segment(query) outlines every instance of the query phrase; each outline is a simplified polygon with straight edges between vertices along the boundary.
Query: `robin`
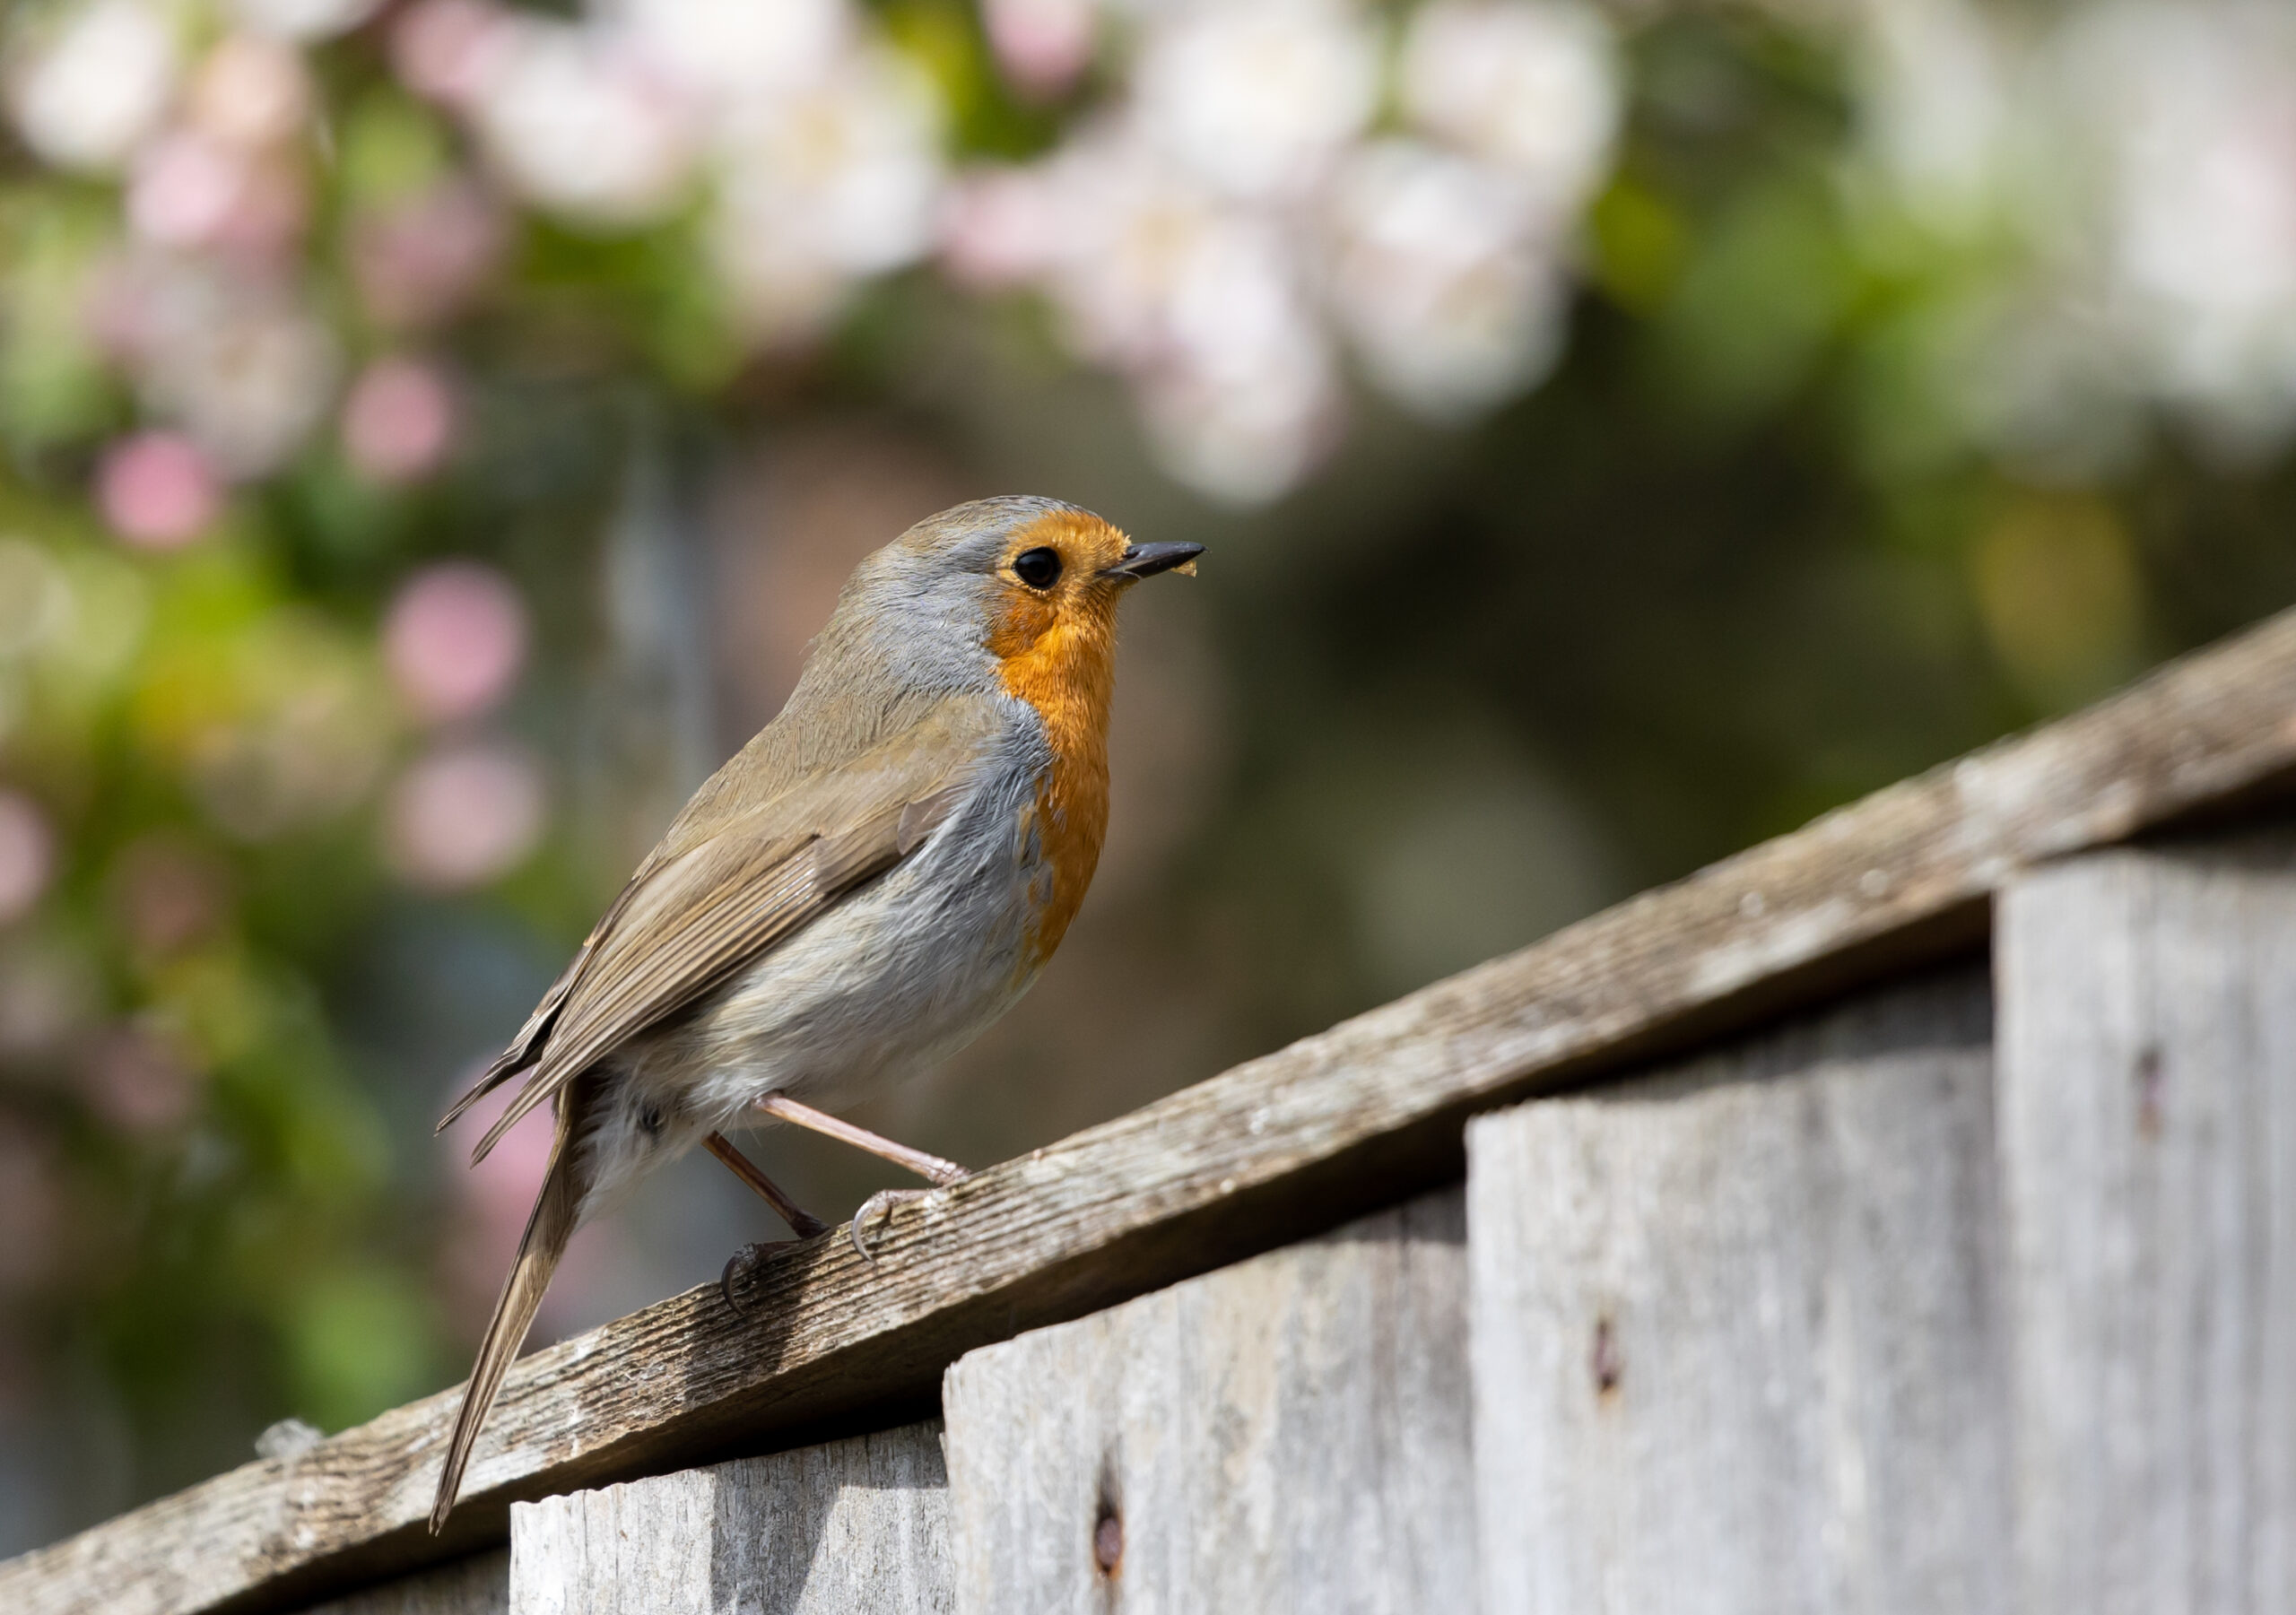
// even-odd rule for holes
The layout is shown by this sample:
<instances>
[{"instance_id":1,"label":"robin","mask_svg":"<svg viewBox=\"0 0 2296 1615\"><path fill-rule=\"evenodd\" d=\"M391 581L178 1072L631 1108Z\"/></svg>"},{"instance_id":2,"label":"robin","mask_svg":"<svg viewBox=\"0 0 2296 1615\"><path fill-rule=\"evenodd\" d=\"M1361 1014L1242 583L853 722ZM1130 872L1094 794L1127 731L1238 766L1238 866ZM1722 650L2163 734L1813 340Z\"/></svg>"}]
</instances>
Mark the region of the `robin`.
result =
<instances>
[{"instance_id":1,"label":"robin","mask_svg":"<svg viewBox=\"0 0 2296 1615\"><path fill-rule=\"evenodd\" d=\"M447 1453L429 1524L438 1533L454 1505L475 1437L574 1229L615 1205L643 1174L702 1143L804 1237L825 1231L725 1138L726 1129L778 1122L816 1130L898 1163L939 1186L962 1180L964 1168L844 1123L832 1114L957 1051L1017 1002L1061 941L1094 873L1108 810L1107 736L1118 599L1141 577L1193 567L1200 544L1135 544L1098 516L1051 499L1010 496L968 503L925 520L863 561L848 582L782 712L696 792L504 1052L439 1124L442 1130L497 1086L523 1076L518 1092L475 1147L474 1164L525 1115L549 1101L556 1125L545 1177L474 1366ZM870 1221L911 1190L874 1195L856 1215L850 1236L865 1258Z\"/></svg>"}]
</instances>

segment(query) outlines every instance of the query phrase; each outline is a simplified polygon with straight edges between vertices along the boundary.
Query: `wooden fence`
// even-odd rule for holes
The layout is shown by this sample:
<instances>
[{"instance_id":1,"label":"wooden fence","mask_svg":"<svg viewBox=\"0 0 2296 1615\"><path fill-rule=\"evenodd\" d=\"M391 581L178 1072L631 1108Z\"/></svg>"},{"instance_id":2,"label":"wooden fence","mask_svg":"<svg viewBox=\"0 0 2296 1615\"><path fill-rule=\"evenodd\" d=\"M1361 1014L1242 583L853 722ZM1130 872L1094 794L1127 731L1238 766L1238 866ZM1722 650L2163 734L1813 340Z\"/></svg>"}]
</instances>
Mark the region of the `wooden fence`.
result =
<instances>
[{"instance_id":1,"label":"wooden fence","mask_svg":"<svg viewBox=\"0 0 2296 1615\"><path fill-rule=\"evenodd\" d=\"M455 1394L447 1392L0 1565L0 1611L328 1611L331 1615L1138 1611L2224 1611L2296 1609L2296 613L2169 669L2101 707L1943 768L1552 937L895 1212L874 1270L833 1235L782 1252L761 1271L744 1319L699 1289L523 1359L513 1371L445 1539L422 1525Z\"/></svg>"}]
</instances>

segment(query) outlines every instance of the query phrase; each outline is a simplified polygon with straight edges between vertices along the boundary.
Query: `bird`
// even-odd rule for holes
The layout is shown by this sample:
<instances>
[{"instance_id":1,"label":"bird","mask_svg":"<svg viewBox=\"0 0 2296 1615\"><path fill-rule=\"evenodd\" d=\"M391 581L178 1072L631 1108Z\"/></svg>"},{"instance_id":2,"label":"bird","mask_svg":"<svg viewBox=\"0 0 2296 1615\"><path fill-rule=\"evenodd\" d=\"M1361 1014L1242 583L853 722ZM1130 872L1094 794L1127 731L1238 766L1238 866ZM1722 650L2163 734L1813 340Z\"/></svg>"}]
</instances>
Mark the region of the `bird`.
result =
<instances>
[{"instance_id":1,"label":"bird","mask_svg":"<svg viewBox=\"0 0 2296 1615\"><path fill-rule=\"evenodd\" d=\"M833 1114L949 1056L1009 1009L1030 986L1075 916L1096 867L1108 816L1108 734L1118 601L1138 581L1163 571L1194 572L1200 543L1136 543L1098 515L1057 499L1005 495L966 503L925 519L858 563L779 714L698 789L616 897L508 1046L439 1124L441 1132L497 1087L521 1084L473 1150L474 1167L522 1116L548 1103L554 1127L545 1175L467 1381L440 1472L429 1528L439 1533L454 1506L476 1438L575 1229L616 1206L642 1177L700 1143L773 1205L801 1238L826 1231L724 1137L728 1129L780 1123L814 1129L895 1161L939 1186L963 1179L965 1168L847 1124ZM856 1212L850 1236L865 1258L865 1228L909 1190L881 1192Z\"/></svg>"}]
</instances>

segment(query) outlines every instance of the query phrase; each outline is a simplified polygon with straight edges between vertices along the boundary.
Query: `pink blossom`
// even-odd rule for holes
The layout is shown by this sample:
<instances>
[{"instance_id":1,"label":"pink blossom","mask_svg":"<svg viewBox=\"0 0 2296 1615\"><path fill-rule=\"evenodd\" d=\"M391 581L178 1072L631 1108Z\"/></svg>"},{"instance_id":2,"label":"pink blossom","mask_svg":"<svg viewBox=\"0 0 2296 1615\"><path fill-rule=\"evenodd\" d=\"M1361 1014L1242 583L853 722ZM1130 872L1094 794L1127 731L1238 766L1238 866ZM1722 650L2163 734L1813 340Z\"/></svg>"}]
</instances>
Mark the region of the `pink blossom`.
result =
<instances>
[{"instance_id":1,"label":"pink blossom","mask_svg":"<svg viewBox=\"0 0 2296 1615\"><path fill-rule=\"evenodd\" d=\"M1026 284L1048 273L1061 259L1066 221L1053 182L1041 169L982 169L967 175L946 195L938 229L943 265L955 280L978 289L991 290Z\"/></svg>"},{"instance_id":2,"label":"pink blossom","mask_svg":"<svg viewBox=\"0 0 2296 1615\"><path fill-rule=\"evenodd\" d=\"M47 821L32 801L20 792L0 788L0 925L27 915L46 889L53 871L54 843Z\"/></svg>"},{"instance_id":3,"label":"pink blossom","mask_svg":"<svg viewBox=\"0 0 2296 1615\"><path fill-rule=\"evenodd\" d=\"M386 812L387 850L395 867L411 884L439 890L466 890L504 874L522 862L540 838L545 811L539 769L526 753L498 742L472 742L444 747L420 759L401 777L391 792Z\"/></svg>"},{"instance_id":4,"label":"pink blossom","mask_svg":"<svg viewBox=\"0 0 2296 1615\"><path fill-rule=\"evenodd\" d=\"M433 722L472 716L492 708L507 694L520 671L526 646L526 613L514 586L499 572L479 563L464 560L436 564L418 573L401 588L388 611L383 635L385 658L395 684L420 716Z\"/></svg>"},{"instance_id":5,"label":"pink blossom","mask_svg":"<svg viewBox=\"0 0 2296 1615\"><path fill-rule=\"evenodd\" d=\"M364 215L353 225L351 265L363 300L377 320L387 326L411 328L434 325L457 314L489 277L500 258L506 231L500 207L485 191L466 180L443 183L383 211Z\"/></svg>"},{"instance_id":6,"label":"pink blossom","mask_svg":"<svg viewBox=\"0 0 2296 1615\"><path fill-rule=\"evenodd\" d=\"M115 446L105 456L98 474L98 502L108 523L120 536L136 547L156 551L174 550L194 540L210 525L219 512L222 494L216 475L202 451L180 433L156 430L137 434Z\"/></svg>"},{"instance_id":7,"label":"pink blossom","mask_svg":"<svg viewBox=\"0 0 2296 1615\"><path fill-rule=\"evenodd\" d=\"M1094 0L984 0L984 22L991 48L1005 76L1025 93L1049 98L1068 90L1090 63L1094 43Z\"/></svg>"},{"instance_id":8,"label":"pink blossom","mask_svg":"<svg viewBox=\"0 0 2296 1615\"><path fill-rule=\"evenodd\" d=\"M165 247L196 247L214 239L222 230L248 179L248 161L242 153L198 134L178 130L149 145L137 161L126 200L129 225L143 238Z\"/></svg>"},{"instance_id":9,"label":"pink blossom","mask_svg":"<svg viewBox=\"0 0 2296 1615\"><path fill-rule=\"evenodd\" d=\"M353 384L343 409L342 435L345 455L355 470L372 482L392 485L418 480L436 470L444 458L452 439L456 412L451 392L437 368L417 360L391 356L370 364Z\"/></svg>"},{"instance_id":10,"label":"pink blossom","mask_svg":"<svg viewBox=\"0 0 2296 1615\"><path fill-rule=\"evenodd\" d=\"M390 39L393 63L402 81L416 93L448 105L465 106L485 91L503 59L514 25L501 8L476 0L420 0L398 17Z\"/></svg>"},{"instance_id":11,"label":"pink blossom","mask_svg":"<svg viewBox=\"0 0 2296 1615\"><path fill-rule=\"evenodd\" d=\"M302 180L291 161L277 153L245 148L196 130L176 130L147 146L135 163L126 199L127 220L137 236L160 247L176 248L226 247L250 257L276 257L295 242L308 218L308 204Z\"/></svg>"}]
</instances>

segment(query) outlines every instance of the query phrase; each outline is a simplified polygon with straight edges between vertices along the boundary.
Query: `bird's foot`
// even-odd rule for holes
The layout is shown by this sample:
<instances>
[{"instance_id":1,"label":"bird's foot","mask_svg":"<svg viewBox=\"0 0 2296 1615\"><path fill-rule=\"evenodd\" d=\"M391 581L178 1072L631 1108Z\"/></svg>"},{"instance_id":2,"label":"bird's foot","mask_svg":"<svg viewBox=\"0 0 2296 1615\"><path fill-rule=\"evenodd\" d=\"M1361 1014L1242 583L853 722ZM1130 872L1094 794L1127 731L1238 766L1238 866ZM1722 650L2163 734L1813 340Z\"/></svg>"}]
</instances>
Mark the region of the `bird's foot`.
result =
<instances>
[{"instance_id":1,"label":"bird's foot","mask_svg":"<svg viewBox=\"0 0 2296 1615\"><path fill-rule=\"evenodd\" d=\"M748 1244L737 1250L728 1260L721 1272L720 1289L726 1305L737 1316L746 1315L744 1309L735 1298L736 1284L745 1281L769 1252L796 1244L801 1240L779 1240ZM814 1226L812 1229L799 1229L800 1235L806 1237L823 1230L825 1226L808 1217Z\"/></svg>"},{"instance_id":2,"label":"bird's foot","mask_svg":"<svg viewBox=\"0 0 2296 1615\"><path fill-rule=\"evenodd\" d=\"M964 1181L971 1174L944 1162L945 1172L935 1174L935 1187L931 1189L883 1189L871 1195L856 1212L848 1229L849 1242L865 1261L874 1267L876 1261L870 1246L869 1226L889 1216L894 1205L926 1199L945 1187Z\"/></svg>"}]
</instances>

